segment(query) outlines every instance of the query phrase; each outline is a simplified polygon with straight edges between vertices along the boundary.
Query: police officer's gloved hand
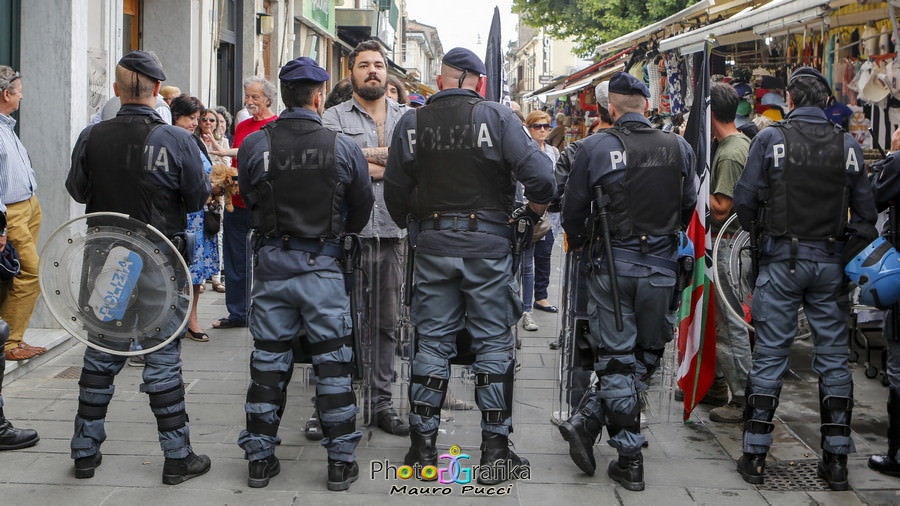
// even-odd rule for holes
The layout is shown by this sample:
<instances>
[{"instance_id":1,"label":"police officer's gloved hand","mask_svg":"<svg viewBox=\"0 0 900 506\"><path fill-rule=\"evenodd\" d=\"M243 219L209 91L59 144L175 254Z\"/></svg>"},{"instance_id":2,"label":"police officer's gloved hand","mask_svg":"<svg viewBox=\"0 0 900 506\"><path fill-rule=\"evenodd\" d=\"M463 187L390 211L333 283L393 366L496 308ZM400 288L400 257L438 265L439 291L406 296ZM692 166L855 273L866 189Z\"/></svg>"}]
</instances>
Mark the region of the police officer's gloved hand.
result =
<instances>
[{"instance_id":1,"label":"police officer's gloved hand","mask_svg":"<svg viewBox=\"0 0 900 506\"><path fill-rule=\"evenodd\" d=\"M537 213L527 204L526 204L514 210L511 215L511 221L515 222L523 218L527 219L531 225L534 225L541 221L542 216Z\"/></svg>"},{"instance_id":2,"label":"police officer's gloved hand","mask_svg":"<svg viewBox=\"0 0 900 506\"><path fill-rule=\"evenodd\" d=\"M561 199L555 199L548 204L547 212L553 213L556 213L561 212Z\"/></svg>"}]
</instances>

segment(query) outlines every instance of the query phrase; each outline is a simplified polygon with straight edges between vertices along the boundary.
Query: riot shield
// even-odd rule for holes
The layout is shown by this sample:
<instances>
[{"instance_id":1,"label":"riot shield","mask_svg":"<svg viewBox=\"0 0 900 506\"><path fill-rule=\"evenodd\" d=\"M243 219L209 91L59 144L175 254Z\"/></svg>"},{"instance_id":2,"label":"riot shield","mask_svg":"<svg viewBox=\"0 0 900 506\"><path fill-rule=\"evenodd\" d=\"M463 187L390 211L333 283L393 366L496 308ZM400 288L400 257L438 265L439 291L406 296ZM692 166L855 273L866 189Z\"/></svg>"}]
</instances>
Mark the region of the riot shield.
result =
<instances>
[{"instance_id":1,"label":"riot shield","mask_svg":"<svg viewBox=\"0 0 900 506\"><path fill-rule=\"evenodd\" d=\"M407 238L392 238L362 237L360 241L360 261L355 290L360 303L356 310L360 316L357 320L362 324L358 334L358 359L362 367L362 380L357 383L357 396L364 424L375 424L375 415L389 403L405 420L408 406L409 367L403 360L403 341L407 338L408 314L403 316L402 292L405 284L403 275L406 256ZM403 318L406 325L400 325Z\"/></svg>"},{"instance_id":2,"label":"riot shield","mask_svg":"<svg viewBox=\"0 0 900 506\"><path fill-rule=\"evenodd\" d=\"M752 331L750 308L755 279L752 279L750 244L750 234L742 229L735 214L726 220L716 238L713 249L713 263L716 267L713 271L716 295L721 302L720 306L727 310L730 318Z\"/></svg>"},{"instance_id":3,"label":"riot shield","mask_svg":"<svg viewBox=\"0 0 900 506\"><path fill-rule=\"evenodd\" d=\"M181 334L186 326L192 303L192 286L188 266L172 242L154 227L120 213L91 213L66 222L50 236L40 255L40 284L44 298L53 316L69 333L92 348L117 355L140 355L160 349Z\"/></svg>"},{"instance_id":4,"label":"riot shield","mask_svg":"<svg viewBox=\"0 0 900 506\"><path fill-rule=\"evenodd\" d=\"M585 393L590 387L593 368L593 352L586 336L589 332L589 317L587 309L588 299L587 280L588 276L583 261L584 251L568 251L565 256L561 294L561 324L557 373L558 391L552 402L551 422L557 425L567 420L569 414L575 411Z\"/></svg>"}]
</instances>

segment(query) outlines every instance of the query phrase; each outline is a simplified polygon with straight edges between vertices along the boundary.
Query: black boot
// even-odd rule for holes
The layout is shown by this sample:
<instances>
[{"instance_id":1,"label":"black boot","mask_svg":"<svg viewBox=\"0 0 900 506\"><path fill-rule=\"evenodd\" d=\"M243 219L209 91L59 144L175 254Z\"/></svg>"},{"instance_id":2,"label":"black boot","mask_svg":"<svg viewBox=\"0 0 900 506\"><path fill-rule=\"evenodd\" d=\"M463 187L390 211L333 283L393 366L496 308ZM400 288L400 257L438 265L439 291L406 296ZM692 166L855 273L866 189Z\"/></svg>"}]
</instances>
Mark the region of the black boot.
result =
<instances>
[{"instance_id":1,"label":"black boot","mask_svg":"<svg viewBox=\"0 0 900 506\"><path fill-rule=\"evenodd\" d=\"M900 450L900 395L892 387L889 391L889 397L887 405L887 410L889 419L887 436L888 438L888 450L886 455L873 455L868 460L868 467L883 474L896 477L900 477L900 462L896 461L896 456Z\"/></svg>"},{"instance_id":2,"label":"black boot","mask_svg":"<svg viewBox=\"0 0 900 506\"><path fill-rule=\"evenodd\" d=\"M760 454L744 453L739 459L737 463L737 470L742 477L747 483L759 485L764 483L766 455L765 453Z\"/></svg>"},{"instance_id":3,"label":"black boot","mask_svg":"<svg viewBox=\"0 0 900 506\"><path fill-rule=\"evenodd\" d=\"M617 460L611 461L608 467L608 476L628 490L633 491L644 491L645 485L643 478L643 460L641 452L631 456L619 455Z\"/></svg>"},{"instance_id":4,"label":"black boot","mask_svg":"<svg viewBox=\"0 0 900 506\"><path fill-rule=\"evenodd\" d=\"M18 429L14 427L11 422L3 417L2 410L0 408L0 450L12 450L25 448L35 445L40 439L36 431L31 429Z\"/></svg>"},{"instance_id":5,"label":"black boot","mask_svg":"<svg viewBox=\"0 0 900 506\"><path fill-rule=\"evenodd\" d=\"M819 477L826 481L831 489L835 491L849 490L847 463L847 454L839 455L824 451L823 456L817 466L817 470Z\"/></svg>"},{"instance_id":6,"label":"black boot","mask_svg":"<svg viewBox=\"0 0 900 506\"><path fill-rule=\"evenodd\" d=\"M328 476L327 489L333 491L341 491L349 489L351 484L358 479L359 469L357 462L347 462L329 459L328 462Z\"/></svg>"},{"instance_id":7,"label":"black boot","mask_svg":"<svg viewBox=\"0 0 900 506\"><path fill-rule=\"evenodd\" d=\"M280 472L280 464L279 460L274 454L263 459L253 460L248 463L249 471L248 486L252 488L262 488L268 485L270 478L277 476Z\"/></svg>"},{"instance_id":8,"label":"black boot","mask_svg":"<svg viewBox=\"0 0 900 506\"><path fill-rule=\"evenodd\" d=\"M559 425L559 430L562 436L569 444L569 452L570 456L579 469L588 475L593 476L596 469L596 463L593 451L593 447L602 430L602 424L591 415L580 410L572 416L565 422Z\"/></svg>"},{"instance_id":9,"label":"black boot","mask_svg":"<svg viewBox=\"0 0 900 506\"><path fill-rule=\"evenodd\" d=\"M404 459L404 464L411 466L418 464L420 470L426 466L437 466L437 452L436 447L437 429L430 432L421 434L415 430L410 431L411 446ZM420 478L424 481L433 481L437 479L436 476L430 479Z\"/></svg>"},{"instance_id":10,"label":"black boot","mask_svg":"<svg viewBox=\"0 0 900 506\"><path fill-rule=\"evenodd\" d=\"M482 437L480 466L477 478L478 483L484 485L494 485L514 478L516 473L522 472L522 468L531 466L528 460L515 454L509 447L508 436L490 432L482 431Z\"/></svg>"},{"instance_id":11,"label":"black boot","mask_svg":"<svg viewBox=\"0 0 900 506\"><path fill-rule=\"evenodd\" d=\"M95 470L102 462L102 455L99 450L93 455L75 459L74 465L75 467L75 478L82 479L92 478L95 474Z\"/></svg>"},{"instance_id":12,"label":"black boot","mask_svg":"<svg viewBox=\"0 0 900 506\"><path fill-rule=\"evenodd\" d=\"M169 485L175 485L204 474L210 470L211 464L210 458L205 455L197 455L192 452L185 458L179 459L166 458L163 469L162 478L163 483Z\"/></svg>"}]
</instances>

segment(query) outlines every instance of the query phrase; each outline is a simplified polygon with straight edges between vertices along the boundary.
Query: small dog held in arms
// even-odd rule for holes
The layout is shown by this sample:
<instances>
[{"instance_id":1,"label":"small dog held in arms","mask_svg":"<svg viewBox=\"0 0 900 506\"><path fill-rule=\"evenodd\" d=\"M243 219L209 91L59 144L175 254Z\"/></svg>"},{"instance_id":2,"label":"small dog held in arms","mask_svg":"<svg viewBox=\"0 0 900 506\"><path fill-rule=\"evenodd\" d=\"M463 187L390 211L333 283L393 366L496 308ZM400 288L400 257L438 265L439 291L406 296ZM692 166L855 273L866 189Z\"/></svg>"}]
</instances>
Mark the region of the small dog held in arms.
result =
<instances>
[{"instance_id":1,"label":"small dog held in arms","mask_svg":"<svg viewBox=\"0 0 900 506\"><path fill-rule=\"evenodd\" d=\"M230 166L223 164L214 164L210 176L210 181L212 185L217 186L225 197L225 207L228 212L233 212L233 208L231 196L239 194L239 189L237 179L238 174L236 169Z\"/></svg>"}]
</instances>

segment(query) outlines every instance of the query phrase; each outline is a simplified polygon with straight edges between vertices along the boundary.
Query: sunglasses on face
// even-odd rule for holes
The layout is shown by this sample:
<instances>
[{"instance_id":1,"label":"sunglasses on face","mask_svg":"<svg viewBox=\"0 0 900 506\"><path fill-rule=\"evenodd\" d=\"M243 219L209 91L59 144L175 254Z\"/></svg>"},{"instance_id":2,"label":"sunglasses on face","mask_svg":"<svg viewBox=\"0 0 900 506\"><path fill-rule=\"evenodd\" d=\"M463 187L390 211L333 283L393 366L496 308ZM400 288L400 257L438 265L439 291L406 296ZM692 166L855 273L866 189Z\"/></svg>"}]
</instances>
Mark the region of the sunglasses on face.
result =
<instances>
[{"instance_id":1,"label":"sunglasses on face","mask_svg":"<svg viewBox=\"0 0 900 506\"><path fill-rule=\"evenodd\" d=\"M551 125L549 124L545 124L541 123L543 124L533 124L529 126L529 128L534 130L538 130L542 129L547 130L551 129Z\"/></svg>"},{"instance_id":2,"label":"sunglasses on face","mask_svg":"<svg viewBox=\"0 0 900 506\"><path fill-rule=\"evenodd\" d=\"M215 118L201 118L201 120L199 121L206 122L217 122L217 119Z\"/></svg>"}]
</instances>

